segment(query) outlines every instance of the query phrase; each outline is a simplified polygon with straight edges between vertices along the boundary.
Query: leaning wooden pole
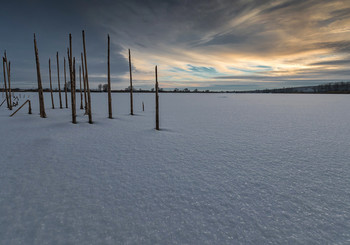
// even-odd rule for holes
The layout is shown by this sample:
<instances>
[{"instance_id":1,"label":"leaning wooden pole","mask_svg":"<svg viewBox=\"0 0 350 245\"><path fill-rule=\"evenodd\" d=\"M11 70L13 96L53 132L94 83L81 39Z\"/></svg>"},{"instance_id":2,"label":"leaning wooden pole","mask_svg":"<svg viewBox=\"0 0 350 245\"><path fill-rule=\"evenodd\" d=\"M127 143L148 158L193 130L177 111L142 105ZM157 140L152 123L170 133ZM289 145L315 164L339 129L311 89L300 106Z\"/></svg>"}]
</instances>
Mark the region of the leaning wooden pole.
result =
<instances>
[{"instance_id":1,"label":"leaning wooden pole","mask_svg":"<svg viewBox=\"0 0 350 245\"><path fill-rule=\"evenodd\" d=\"M84 57L85 73L86 85L88 97L88 110L89 122L90 124L94 123L92 121L91 104L91 97L90 93L88 77L87 60L86 50L85 39L85 34L84 30L82 31L83 43Z\"/></svg>"},{"instance_id":2,"label":"leaning wooden pole","mask_svg":"<svg viewBox=\"0 0 350 245\"><path fill-rule=\"evenodd\" d=\"M84 104L85 109L85 113L87 116L88 112L87 106L88 108L87 99L86 83L84 68L83 54L81 52L81 56L82 70L83 81L84 93L84 98L85 106Z\"/></svg>"},{"instance_id":3,"label":"leaning wooden pole","mask_svg":"<svg viewBox=\"0 0 350 245\"><path fill-rule=\"evenodd\" d=\"M112 116L112 104L111 89L110 72L110 37L108 34L108 105L109 117L110 119L114 118Z\"/></svg>"},{"instance_id":4,"label":"leaning wooden pole","mask_svg":"<svg viewBox=\"0 0 350 245\"><path fill-rule=\"evenodd\" d=\"M9 109L9 99L7 86L6 75L5 60L4 56L3 58L3 66L4 82L4 86L6 97L7 106Z\"/></svg>"},{"instance_id":5,"label":"leaning wooden pole","mask_svg":"<svg viewBox=\"0 0 350 245\"><path fill-rule=\"evenodd\" d=\"M67 88L66 73L66 60L64 56L64 75L65 87L64 85L65 89L65 105L67 109L68 107L68 103Z\"/></svg>"},{"instance_id":6,"label":"leaning wooden pole","mask_svg":"<svg viewBox=\"0 0 350 245\"><path fill-rule=\"evenodd\" d=\"M60 105L60 109L64 108L62 106L61 92L60 81L59 66L59 59L58 52L56 53L57 67L57 71L58 83L59 99Z\"/></svg>"},{"instance_id":7,"label":"leaning wooden pole","mask_svg":"<svg viewBox=\"0 0 350 245\"><path fill-rule=\"evenodd\" d=\"M159 89L158 81L157 66L155 66L155 77L156 81L155 85L156 97L155 95L156 111L156 130L159 130L159 97L158 93Z\"/></svg>"},{"instance_id":8,"label":"leaning wooden pole","mask_svg":"<svg viewBox=\"0 0 350 245\"><path fill-rule=\"evenodd\" d=\"M44 101L42 85L41 79L40 66L38 52L36 40L35 33L34 36L34 45L36 61L37 76L38 84L39 103L40 109L40 115L42 118L46 118L46 115L44 105Z\"/></svg>"},{"instance_id":9,"label":"leaning wooden pole","mask_svg":"<svg viewBox=\"0 0 350 245\"><path fill-rule=\"evenodd\" d=\"M129 59L129 65L130 81L130 114L133 115L133 93L132 78L132 73L131 58L130 49L128 49Z\"/></svg>"},{"instance_id":10,"label":"leaning wooden pole","mask_svg":"<svg viewBox=\"0 0 350 245\"><path fill-rule=\"evenodd\" d=\"M51 62L49 58L49 75L50 87L51 99L52 105L52 109L54 109L54 100L52 87L51 72Z\"/></svg>"}]
</instances>

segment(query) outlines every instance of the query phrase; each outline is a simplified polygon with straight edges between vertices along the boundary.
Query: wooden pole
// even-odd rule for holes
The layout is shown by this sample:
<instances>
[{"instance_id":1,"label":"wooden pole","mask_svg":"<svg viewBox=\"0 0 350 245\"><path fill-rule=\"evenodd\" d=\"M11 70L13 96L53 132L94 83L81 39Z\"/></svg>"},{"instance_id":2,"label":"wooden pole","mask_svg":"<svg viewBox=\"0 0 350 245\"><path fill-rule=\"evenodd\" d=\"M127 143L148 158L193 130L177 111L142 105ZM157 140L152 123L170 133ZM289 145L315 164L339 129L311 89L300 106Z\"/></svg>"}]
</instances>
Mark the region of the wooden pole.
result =
<instances>
[{"instance_id":1,"label":"wooden pole","mask_svg":"<svg viewBox=\"0 0 350 245\"><path fill-rule=\"evenodd\" d=\"M81 66L79 66L79 74L80 88L80 109L84 109L83 106L83 98L82 89L81 74Z\"/></svg>"},{"instance_id":2,"label":"wooden pole","mask_svg":"<svg viewBox=\"0 0 350 245\"><path fill-rule=\"evenodd\" d=\"M7 73L8 79L8 87L9 93L8 91L9 95L8 93L9 97L9 109L12 110L12 101L11 86L10 71L10 67L11 63L7 61L7 56L6 58L5 56L6 62ZM5 55L6 56L6 52Z\"/></svg>"},{"instance_id":3,"label":"wooden pole","mask_svg":"<svg viewBox=\"0 0 350 245\"><path fill-rule=\"evenodd\" d=\"M64 56L64 73L65 87L64 85L65 89L65 105L67 109L68 107L68 103L67 88L66 73L66 60Z\"/></svg>"},{"instance_id":4,"label":"wooden pole","mask_svg":"<svg viewBox=\"0 0 350 245\"><path fill-rule=\"evenodd\" d=\"M60 81L59 66L59 59L58 52L56 53L57 69L58 85L59 95L60 109L64 108L62 106L61 92Z\"/></svg>"},{"instance_id":5,"label":"wooden pole","mask_svg":"<svg viewBox=\"0 0 350 245\"><path fill-rule=\"evenodd\" d=\"M38 86L39 101L40 111L40 115L42 118L46 118L46 115L44 105L44 101L42 85L41 79L40 66L38 52L36 40L35 33L34 36L34 45L36 61L37 74Z\"/></svg>"},{"instance_id":6,"label":"wooden pole","mask_svg":"<svg viewBox=\"0 0 350 245\"><path fill-rule=\"evenodd\" d=\"M155 75L156 81L155 85L156 95L155 102L156 100L156 130L159 130L159 97L158 92L159 88L158 81L157 66L155 66Z\"/></svg>"},{"instance_id":7,"label":"wooden pole","mask_svg":"<svg viewBox=\"0 0 350 245\"><path fill-rule=\"evenodd\" d=\"M71 97L72 115L72 123L75 124L76 124L76 112L75 93L75 57L73 60L72 53L72 37L70 33L69 35L69 49L67 50L69 66L70 73L71 91Z\"/></svg>"},{"instance_id":8,"label":"wooden pole","mask_svg":"<svg viewBox=\"0 0 350 245\"><path fill-rule=\"evenodd\" d=\"M112 116L112 104L111 89L110 72L110 37L108 34L108 105L109 117L110 119L114 118Z\"/></svg>"},{"instance_id":9,"label":"wooden pole","mask_svg":"<svg viewBox=\"0 0 350 245\"><path fill-rule=\"evenodd\" d=\"M83 83L84 87L83 85L84 89L84 95L85 109L85 113L87 116L88 112L88 108L87 110L88 105L87 100L86 82L84 68L84 64L83 55L81 52L81 57L82 69Z\"/></svg>"},{"instance_id":10,"label":"wooden pole","mask_svg":"<svg viewBox=\"0 0 350 245\"><path fill-rule=\"evenodd\" d=\"M52 109L54 109L54 101L52 87L51 72L51 62L49 58L49 75L50 87L51 97L52 105Z\"/></svg>"},{"instance_id":11,"label":"wooden pole","mask_svg":"<svg viewBox=\"0 0 350 245\"><path fill-rule=\"evenodd\" d=\"M142 108L144 112L144 102L142 102Z\"/></svg>"},{"instance_id":12,"label":"wooden pole","mask_svg":"<svg viewBox=\"0 0 350 245\"><path fill-rule=\"evenodd\" d=\"M133 93L132 78L132 74L131 59L130 49L128 49L129 57L129 65L130 81L130 114L133 115Z\"/></svg>"},{"instance_id":13,"label":"wooden pole","mask_svg":"<svg viewBox=\"0 0 350 245\"><path fill-rule=\"evenodd\" d=\"M26 100L15 112L10 115L10 117L11 117L17 113L26 103L30 103L29 104L28 114L32 114L31 109L31 104L30 100Z\"/></svg>"},{"instance_id":14,"label":"wooden pole","mask_svg":"<svg viewBox=\"0 0 350 245\"><path fill-rule=\"evenodd\" d=\"M5 59L3 56L3 68L4 80L4 84L6 96L7 107L9 108L9 103L8 92L6 78L6 72L5 63Z\"/></svg>"},{"instance_id":15,"label":"wooden pole","mask_svg":"<svg viewBox=\"0 0 350 245\"><path fill-rule=\"evenodd\" d=\"M94 123L92 121L91 104L91 97L90 93L88 77L87 60L86 48L85 41L85 34L84 30L82 31L83 43L84 56L85 72L86 85L88 97L88 110L89 122L90 124Z\"/></svg>"}]
</instances>

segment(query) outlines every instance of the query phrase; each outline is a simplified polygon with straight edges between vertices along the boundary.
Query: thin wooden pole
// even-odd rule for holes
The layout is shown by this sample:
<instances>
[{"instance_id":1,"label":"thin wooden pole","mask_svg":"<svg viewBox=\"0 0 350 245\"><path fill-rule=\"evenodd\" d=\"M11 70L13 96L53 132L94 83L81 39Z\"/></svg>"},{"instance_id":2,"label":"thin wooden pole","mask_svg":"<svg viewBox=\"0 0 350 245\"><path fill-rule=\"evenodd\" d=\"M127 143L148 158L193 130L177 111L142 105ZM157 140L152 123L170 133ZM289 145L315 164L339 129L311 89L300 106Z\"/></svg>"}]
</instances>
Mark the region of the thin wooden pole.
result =
<instances>
[{"instance_id":1,"label":"thin wooden pole","mask_svg":"<svg viewBox=\"0 0 350 245\"><path fill-rule=\"evenodd\" d=\"M72 37L70 33L69 35L69 48L67 51L69 66L70 73L71 91L71 97L72 115L72 123L75 124L76 124L76 112L75 93L75 57L73 60L72 53Z\"/></svg>"},{"instance_id":2,"label":"thin wooden pole","mask_svg":"<svg viewBox=\"0 0 350 245\"><path fill-rule=\"evenodd\" d=\"M142 102L142 108L144 112L145 107L144 106L144 102Z\"/></svg>"},{"instance_id":3,"label":"thin wooden pole","mask_svg":"<svg viewBox=\"0 0 350 245\"><path fill-rule=\"evenodd\" d=\"M6 96L7 107L9 108L9 103L8 92L6 78L6 72L5 63L5 59L3 56L3 68L4 80L4 84Z\"/></svg>"},{"instance_id":4,"label":"thin wooden pole","mask_svg":"<svg viewBox=\"0 0 350 245\"><path fill-rule=\"evenodd\" d=\"M108 105L109 117L110 119L114 118L112 116L112 104L111 89L110 72L110 37L108 34Z\"/></svg>"},{"instance_id":5,"label":"thin wooden pole","mask_svg":"<svg viewBox=\"0 0 350 245\"><path fill-rule=\"evenodd\" d=\"M42 118L46 118L46 115L44 105L44 101L42 85L41 79L40 66L38 52L36 40L35 33L34 36L34 45L36 61L37 74L38 86L39 101L40 111L40 115Z\"/></svg>"},{"instance_id":6,"label":"thin wooden pole","mask_svg":"<svg viewBox=\"0 0 350 245\"><path fill-rule=\"evenodd\" d=\"M56 54L57 69L58 85L59 95L60 109L64 108L62 106L61 92L60 81L59 66L59 60L58 51Z\"/></svg>"},{"instance_id":7,"label":"thin wooden pole","mask_svg":"<svg viewBox=\"0 0 350 245\"><path fill-rule=\"evenodd\" d=\"M80 88L80 109L84 109L83 106L83 96L82 89L81 74L81 66L79 66L79 74Z\"/></svg>"},{"instance_id":8,"label":"thin wooden pole","mask_svg":"<svg viewBox=\"0 0 350 245\"><path fill-rule=\"evenodd\" d=\"M156 81L155 85L156 95L155 102L156 100L156 130L159 130L159 97L158 92L159 88L158 81L157 66L155 66L155 75Z\"/></svg>"},{"instance_id":9,"label":"thin wooden pole","mask_svg":"<svg viewBox=\"0 0 350 245\"><path fill-rule=\"evenodd\" d=\"M132 78L132 74L131 59L130 49L128 49L129 57L129 65L130 81L130 114L133 115L133 93Z\"/></svg>"},{"instance_id":10,"label":"thin wooden pole","mask_svg":"<svg viewBox=\"0 0 350 245\"><path fill-rule=\"evenodd\" d=\"M85 71L86 85L88 96L88 110L89 122L90 124L94 123L92 121L91 104L91 97L90 93L88 77L87 60L86 48L85 41L85 34L84 30L82 31L83 43L84 57Z\"/></svg>"},{"instance_id":11,"label":"thin wooden pole","mask_svg":"<svg viewBox=\"0 0 350 245\"><path fill-rule=\"evenodd\" d=\"M87 116L88 112L88 108L87 110L88 105L87 100L86 82L84 68L83 52L82 54L81 52L81 56L82 70L83 81L84 89L84 95L85 109L85 113Z\"/></svg>"},{"instance_id":12,"label":"thin wooden pole","mask_svg":"<svg viewBox=\"0 0 350 245\"><path fill-rule=\"evenodd\" d=\"M11 86L10 71L11 63L7 61L7 56L6 58L5 56L6 62L7 74L8 78L8 82L9 98L9 109L12 110L12 99ZM6 54L4 55L6 56Z\"/></svg>"},{"instance_id":13,"label":"thin wooden pole","mask_svg":"<svg viewBox=\"0 0 350 245\"><path fill-rule=\"evenodd\" d=\"M52 105L52 109L54 109L54 100L52 88L51 72L51 62L49 58L49 75L50 87L51 97Z\"/></svg>"},{"instance_id":14,"label":"thin wooden pole","mask_svg":"<svg viewBox=\"0 0 350 245\"><path fill-rule=\"evenodd\" d=\"M65 105L67 109L68 107L68 103L67 88L66 73L66 60L64 56L64 73L65 87L64 85L65 89Z\"/></svg>"}]
</instances>

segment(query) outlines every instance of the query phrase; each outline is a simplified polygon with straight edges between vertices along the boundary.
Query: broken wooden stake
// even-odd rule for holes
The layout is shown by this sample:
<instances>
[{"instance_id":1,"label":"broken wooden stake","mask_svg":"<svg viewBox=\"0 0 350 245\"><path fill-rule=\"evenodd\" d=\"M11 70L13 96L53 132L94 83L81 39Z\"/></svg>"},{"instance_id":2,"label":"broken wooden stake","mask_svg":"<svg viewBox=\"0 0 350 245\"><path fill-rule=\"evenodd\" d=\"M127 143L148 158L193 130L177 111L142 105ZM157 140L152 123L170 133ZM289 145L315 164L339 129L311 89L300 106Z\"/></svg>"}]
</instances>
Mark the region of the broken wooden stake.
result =
<instances>
[{"instance_id":1,"label":"broken wooden stake","mask_svg":"<svg viewBox=\"0 0 350 245\"><path fill-rule=\"evenodd\" d=\"M10 117L11 117L17 113L26 103L30 103L29 104L28 114L32 114L31 108L31 104L30 100L26 100L15 112L10 115Z\"/></svg>"}]
</instances>

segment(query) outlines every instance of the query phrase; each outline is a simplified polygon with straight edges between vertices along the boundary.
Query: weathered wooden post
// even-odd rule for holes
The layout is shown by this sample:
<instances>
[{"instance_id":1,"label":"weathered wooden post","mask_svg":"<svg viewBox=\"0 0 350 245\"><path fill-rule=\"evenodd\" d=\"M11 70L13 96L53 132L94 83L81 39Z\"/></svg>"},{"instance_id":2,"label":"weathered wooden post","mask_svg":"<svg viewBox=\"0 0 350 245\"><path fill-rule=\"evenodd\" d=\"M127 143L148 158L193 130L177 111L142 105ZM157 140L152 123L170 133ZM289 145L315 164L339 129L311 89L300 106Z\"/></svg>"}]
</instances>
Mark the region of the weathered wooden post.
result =
<instances>
[{"instance_id":1,"label":"weathered wooden post","mask_svg":"<svg viewBox=\"0 0 350 245\"><path fill-rule=\"evenodd\" d=\"M83 55L81 52L81 57L82 69L83 83L84 87L83 85L84 89L84 94L85 110L85 115L89 114L88 113L88 107L87 98L86 83L84 68L84 64Z\"/></svg>"},{"instance_id":2,"label":"weathered wooden post","mask_svg":"<svg viewBox=\"0 0 350 245\"><path fill-rule=\"evenodd\" d=\"M142 109L144 112L144 102L142 102Z\"/></svg>"},{"instance_id":3,"label":"weathered wooden post","mask_svg":"<svg viewBox=\"0 0 350 245\"><path fill-rule=\"evenodd\" d=\"M59 62L58 51L56 54L57 65L57 69L58 83L59 96L60 108L60 109L64 108L62 106L61 91L60 82L59 65Z\"/></svg>"},{"instance_id":4,"label":"weathered wooden post","mask_svg":"<svg viewBox=\"0 0 350 245\"><path fill-rule=\"evenodd\" d=\"M9 109L12 110L12 99L11 86L10 71L10 67L11 63L7 61L6 53L5 52L6 66L7 70L8 84L8 88L9 92L8 90L9 100Z\"/></svg>"},{"instance_id":5,"label":"weathered wooden post","mask_svg":"<svg viewBox=\"0 0 350 245\"><path fill-rule=\"evenodd\" d=\"M156 130L159 130L159 97L158 92L159 88L158 83L157 66L155 66L155 76L156 80L155 87L156 95L155 99L156 105Z\"/></svg>"},{"instance_id":6,"label":"weathered wooden post","mask_svg":"<svg viewBox=\"0 0 350 245\"><path fill-rule=\"evenodd\" d=\"M73 61L72 52L72 38L70 33L69 35L69 48L67 51L69 66L70 75L71 89L71 98L72 116L72 123L75 124L76 124L76 112L75 93L75 57Z\"/></svg>"},{"instance_id":7,"label":"weathered wooden post","mask_svg":"<svg viewBox=\"0 0 350 245\"><path fill-rule=\"evenodd\" d=\"M91 97L90 93L88 77L87 60L86 48L85 41L85 34L84 30L82 31L83 43L84 56L85 72L86 85L88 97L88 110L89 122L90 124L94 123L92 121L91 104Z\"/></svg>"},{"instance_id":8,"label":"weathered wooden post","mask_svg":"<svg viewBox=\"0 0 350 245\"><path fill-rule=\"evenodd\" d=\"M38 52L36 40L35 33L34 35L34 45L36 61L37 74L38 86L39 101L40 111L40 115L42 118L46 118L45 108L44 107L44 101L42 85L41 78L40 70L40 66Z\"/></svg>"},{"instance_id":9,"label":"weathered wooden post","mask_svg":"<svg viewBox=\"0 0 350 245\"><path fill-rule=\"evenodd\" d=\"M64 56L64 73L65 87L64 85L65 89L65 105L67 109L68 107L68 103L67 88L66 73L66 60Z\"/></svg>"},{"instance_id":10,"label":"weathered wooden post","mask_svg":"<svg viewBox=\"0 0 350 245\"><path fill-rule=\"evenodd\" d=\"M82 89L81 74L81 66L79 66L79 74L80 88L80 109L84 109L83 106L83 98Z\"/></svg>"},{"instance_id":11,"label":"weathered wooden post","mask_svg":"<svg viewBox=\"0 0 350 245\"><path fill-rule=\"evenodd\" d=\"M130 114L133 115L133 93L132 78L132 73L131 58L130 49L128 49L129 57L129 65L130 81Z\"/></svg>"},{"instance_id":12,"label":"weathered wooden post","mask_svg":"<svg viewBox=\"0 0 350 245\"><path fill-rule=\"evenodd\" d=\"M52 105L52 109L54 109L54 101L52 87L51 72L51 62L49 58L49 74L50 88L51 97Z\"/></svg>"},{"instance_id":13,"label":"weathered wooden post","mask_svg":"<svg viewBox=\"0 0 350 245\"><path fill-rule=\"evenodd\" d=\"M32 101L28 100L29 104L28 114L32 114L31 102Z\"/></svg>"},{"instance_id":14,"label":"weathered wooden post","mask_svg":"<svg viewBox=\"0 0 350 245\"><path fill-rule=\"evenodd\" d=\"M5 63L5 59L3 56L3 66L4 82L4 90L5 88L6 97L7 107L10 108L9 102L7 85L6 78L6 72Z\"/></svg>"},{"instance_id":15,"label":"weathered wooden post","mask_svg":"<svg viewBox=\"0 0 350 245\"><path fill-rule=\"evenodd\" d=\"M110 72L110 37L108 34L108 105L109 117L110 119L114 118L112 116L112 104L111 89Z\"/></svg>"}]
</instances>

